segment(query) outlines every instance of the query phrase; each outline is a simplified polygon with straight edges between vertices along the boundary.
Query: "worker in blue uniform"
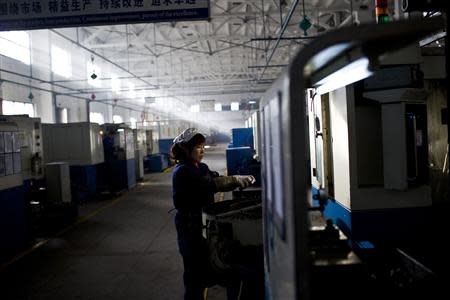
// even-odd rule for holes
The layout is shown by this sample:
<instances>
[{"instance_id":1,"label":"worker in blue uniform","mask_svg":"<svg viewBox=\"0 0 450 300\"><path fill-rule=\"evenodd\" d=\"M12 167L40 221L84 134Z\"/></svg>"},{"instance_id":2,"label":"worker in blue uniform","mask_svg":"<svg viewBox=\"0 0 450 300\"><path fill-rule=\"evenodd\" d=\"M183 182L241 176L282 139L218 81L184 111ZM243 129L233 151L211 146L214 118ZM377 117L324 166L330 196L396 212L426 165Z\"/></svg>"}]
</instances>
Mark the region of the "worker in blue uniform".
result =
<instances>
[{"instance_id":1,"label":"worker in blue uniform","mask_svg":"<svg viewBox=\"0 0 450 300\"><path fill-rule=\"evenodd\" d=\"M202 207L214 202L214 193L221 191L229 191L239 188L246 188L255 182L254 176L221 176L216 172L211 171L207 165L203 162L205 137L194 128L188 128L174 139L171 151L172 156L177 162L172 174L173 188L173 199L176 210L175 222L177 233L179 251L183 258L184 270L183 278L185 287L185 300L199 300L203 298L205 288L214 284L211 269L209 263L206 241L202 235Z\"/></svg>"}]
</instances>

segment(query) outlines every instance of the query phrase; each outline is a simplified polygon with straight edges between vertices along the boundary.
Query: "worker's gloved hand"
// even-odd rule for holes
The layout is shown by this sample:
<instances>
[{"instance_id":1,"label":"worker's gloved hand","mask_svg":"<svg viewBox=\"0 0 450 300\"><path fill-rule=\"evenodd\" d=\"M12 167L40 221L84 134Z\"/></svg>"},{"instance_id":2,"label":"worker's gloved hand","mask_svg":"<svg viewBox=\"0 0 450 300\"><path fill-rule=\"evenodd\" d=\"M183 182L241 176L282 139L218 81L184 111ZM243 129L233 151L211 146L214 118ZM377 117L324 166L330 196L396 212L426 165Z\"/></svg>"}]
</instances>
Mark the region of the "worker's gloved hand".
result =
<instances>
[{"instance_id":1,"label":"worker's gloved hand","mask_svg":"<svg viewBox=\"0 0 450 300\"><path fill-rule=\"evenodd\" d=\"M231 176L223 176L215 177L214 176L213 181L215 184L217 191L224 192L232 191L233 190L237 188L243 189L249 186L255 182L255 178L253 176L249 175L242 176L240 175L233 175Z\"/></svg>"},{"instance_id":2,"label":"worker's gloved hand","mask_svg":"<svg viewBox=\"0 0 450 300\"><path fill-rule=\"evenodd\" d=\"M255 179L252 175L235 175L232 177L234 177L239 185L240 190L241 189L244 189L248 187L253 184L256 180Z\"/></svg>"}]
</instances>

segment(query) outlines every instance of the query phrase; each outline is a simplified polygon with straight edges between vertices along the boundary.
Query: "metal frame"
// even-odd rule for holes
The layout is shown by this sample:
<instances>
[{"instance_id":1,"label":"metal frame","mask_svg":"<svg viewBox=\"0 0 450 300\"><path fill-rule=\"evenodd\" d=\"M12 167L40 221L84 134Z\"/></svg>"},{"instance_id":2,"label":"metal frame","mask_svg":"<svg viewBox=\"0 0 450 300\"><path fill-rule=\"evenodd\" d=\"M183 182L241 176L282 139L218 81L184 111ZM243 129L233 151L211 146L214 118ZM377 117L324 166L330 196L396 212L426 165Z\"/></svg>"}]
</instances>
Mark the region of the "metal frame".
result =
<instances>
[{"instance_id":1,"label":"metal frame","mask_svg":"<svg viewBox=\"0 0 450 300\"><path fill-rule=\"evenodd\" d=\"M260 106L263 110L279 91L283 92L281 112L285 117L282 121L281 137L284 142L284 152L283 160L284 166L283 175L285 179L282 186L286 208L286 234L285 238L276 234L272 236L265 235L265 247L270 251L266 255L266 260L270 265L266 266L266 270L271 270L266 275L268 281L269 297L276 299L310 299L309 282L310 278L309 274L310 262L308 246L308 234L309 228L307 202L310 197L311 184L309 162L309 140L306 98L306 89L312 86L311 77L316 73L350 50L359 49L374 62L384 53L400 48L442 28L444 24L443 20L439 18L346 28L329 33L314 41L297 54L290 65L264 96ZM351 44L351 48L343 48L326 59L326 66L315 67L310 64L312 59L330 47L343 43ZM268 208L264 206L265 232L274 232L267 226L273 222L266 219L271 216L265 212ZM263 176L265 175L265 151L262 151L262 164ZM260 116L263 123L265 116ZM262 144L266 137L262 136ZM305 68L309 71L306 75Z\"/></svg>"}]
</instances>

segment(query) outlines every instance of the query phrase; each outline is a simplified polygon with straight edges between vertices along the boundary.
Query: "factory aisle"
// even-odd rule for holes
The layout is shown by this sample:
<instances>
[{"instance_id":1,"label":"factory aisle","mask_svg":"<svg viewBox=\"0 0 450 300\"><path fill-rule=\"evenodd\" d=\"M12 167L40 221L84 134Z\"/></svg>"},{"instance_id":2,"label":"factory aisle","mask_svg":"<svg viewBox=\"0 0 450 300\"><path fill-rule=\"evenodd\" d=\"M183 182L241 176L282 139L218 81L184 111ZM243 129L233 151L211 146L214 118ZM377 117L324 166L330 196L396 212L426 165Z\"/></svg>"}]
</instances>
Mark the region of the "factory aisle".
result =
<instances>
[{"instance_id":1,"label":"factory aisle","mask_svg":"<svg viewBox=\"0 0 450 300\"><path fill-rule=\"evenodd\" d=\"M171 172L147 174L145 181L115 200L92 203L80 208L86 218L65 232L50 240L40 247L0 272L0 299L108 299L183 299L182 260L178 253L176 241L176 233L173 223L174 211L167 213L173 208L171 197ZM225 167L225 146L210 148L205 161L222 174ZM208 300L226 299L222 288L217 287L210 289Z\"/></svg>"}]
</instances>

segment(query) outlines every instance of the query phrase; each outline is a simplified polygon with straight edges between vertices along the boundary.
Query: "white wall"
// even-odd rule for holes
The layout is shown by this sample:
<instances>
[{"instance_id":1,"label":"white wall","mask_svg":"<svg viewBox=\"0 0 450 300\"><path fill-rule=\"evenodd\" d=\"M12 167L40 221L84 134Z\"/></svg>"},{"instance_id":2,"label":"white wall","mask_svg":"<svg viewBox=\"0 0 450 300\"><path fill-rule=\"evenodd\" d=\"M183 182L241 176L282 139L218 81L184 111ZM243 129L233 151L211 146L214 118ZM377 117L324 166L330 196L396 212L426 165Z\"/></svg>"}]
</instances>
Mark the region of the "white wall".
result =
<instances>
[{"instance_id":1,"label":"white wall","mask_svg":"<svg viewBox=\"0 0 450 300\"><path fill-rule=\"evenodd\" d=\"M56 99L56 103L57 107L62 108L67 108L68 112L68 123L81 122L87 122L87 116L86 101L78 98L69 97L69 96L58 95Z\"/></svg>"},{"instance_id":2,"label":"white wall","mask_svg":"<svg viewBox=\"0 0 450 300\"><path fill-rule=\"evenodd\" d=\"M40 96L33 99L33 103L35 103L35 108L36 116L41 118L41 122L44 123L53 123L55 122L55 118L53 104L52 94L48 92L39 91L39 95Z\"/></svg>"},{"instance_id":3,"label":"white wall","mask_svg":"<svg viewBox=\"0 0 450 300\"><path fill-rule=\"evenodd\" d=\"M56 122L51 86L45 81L60 80L67 80L67 78L51 73L51 56L49 52L51 45L55 45L70 52L74 56L84 57L86 59L72 59L72 78L83 78L86 74L86 61L90 61L90 54L68 41L46 30L34 30L29 32L31 39L31 45L34 50L31 54L32 67L20 62L0 55L0 67L6 70L37 78L44 81L40 83L33 80L32 84L44 90L31 89L34 97L32 101L35 106L36 116L41 118L43 123L52 123ZM241 111L235 112L204 112L196 114L177 110L178 106L173 108L176 112L158 114L161 120L177 120L184 119L207 132L212 128L224 132L230 132L231 128L244 127L245 113ZM20 83L26 86L4 83L2 88L3 98L7 100L30 102L28 98L30 79L5 72L0 72L0 78ZM68 122L83 122L88 119L86 101L82 99L67 96L57 95L56 100L56 106L68 109ZM90 111L103 114L105 122L112 123L112 116L116 114L122 116L124 122L129 123L131 117L135 118L138 122L142 121L141 112L112 106L94 102L90 106ZM235 94L231 95L199 96L183 97L183 101L192 102L211 99L227 105L232 101L238 101L250 98L257 98L261 95L253 94ZM67 35L76 40L76 29L60 29ZM155 112L149 111L150 116ZM152 121L152 117L147 121Z\"/></svg>"},{"instance_id":4,"label":"white wall","mask_svg":"<svg viewBox=\"0 0 450 300\"><path fill-rule=\"evenodd\" d=\"M31 53L32 67L23 63L4 56L0 56L0 63L1 69L6 71L0 72L0 77L5 80L9 80L20 84L5 82L1 85L3 99L13 101L26 102L30 102L34 104L36 116L40 118L43 123L51 123L55 121L54 116L54 112L51 93L46 91L50 90L50 86L45 83L36 84L36 82L32 83L36 86L45 90L32 89L24 85L30 85L30 80L26 77L20 76L10 73L11 72L22 74L26 76L31 76L46 80L50 80L50 72L48 71L49 59L46 48L48 48L48 31L39 30L29 32L32 46L37 49ZM34 97L31 101L28 97L31 91Z\"/></svg>"}]
</instances>

